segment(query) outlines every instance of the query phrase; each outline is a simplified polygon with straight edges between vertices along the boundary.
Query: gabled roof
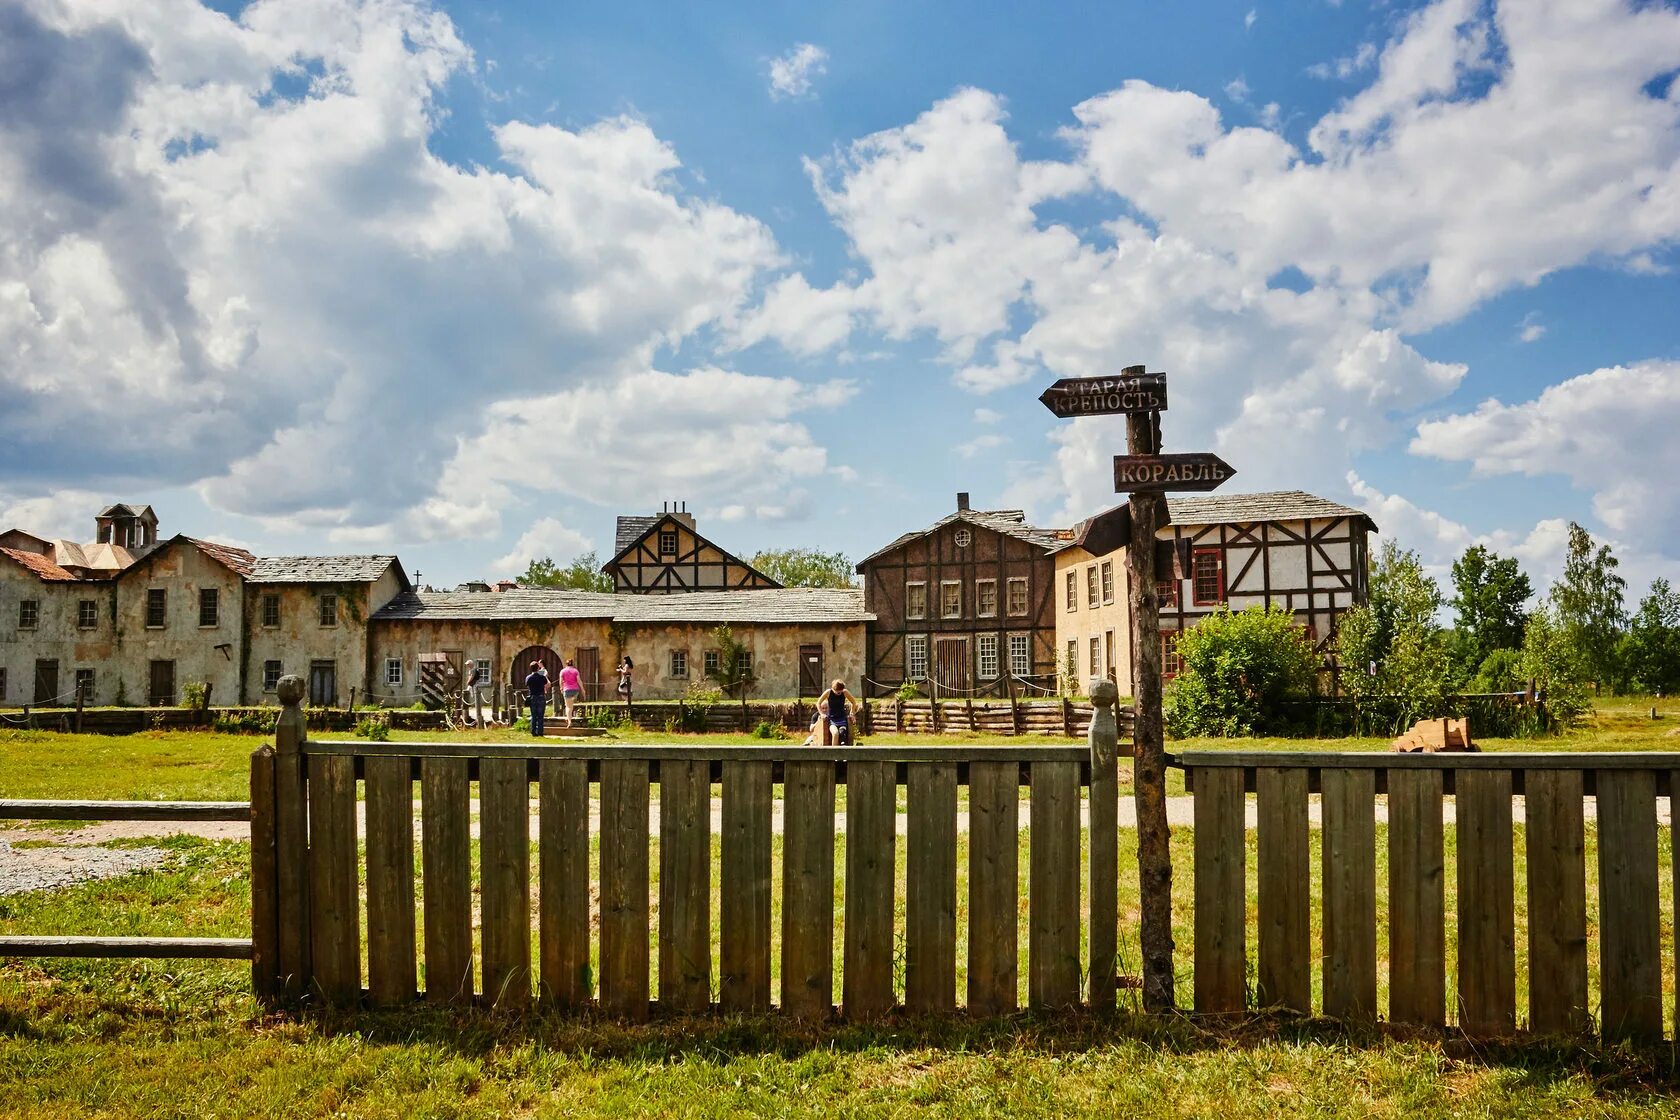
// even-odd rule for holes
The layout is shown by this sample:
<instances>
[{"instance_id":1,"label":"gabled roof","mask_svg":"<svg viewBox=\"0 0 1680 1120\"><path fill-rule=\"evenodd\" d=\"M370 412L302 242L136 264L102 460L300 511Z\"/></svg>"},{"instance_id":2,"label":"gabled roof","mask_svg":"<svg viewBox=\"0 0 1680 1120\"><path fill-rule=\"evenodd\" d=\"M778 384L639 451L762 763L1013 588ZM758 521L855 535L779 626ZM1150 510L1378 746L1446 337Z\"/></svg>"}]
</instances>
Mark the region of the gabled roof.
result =
<instances>
[{"instance_id":1,"label":"gabled roof","mask_svg":"<svg viewBox=\"0 0 1680 1120\"><path fill-rule=\"evenodd\" d=\"M14 561L44 582L77 582L79 577L54 562L46 556L36 553L10 548L0 548L0 554Z\"/></svg>"},{"instance_id":2,"label":"gabled roof","mask_svg":"<svg viewBox=\"0 0 1680 1120\"><path fill-rule=\"evenodd\" d=\"M50 553L52 547L51 542L23 529L15 528L0 532L0 541L10 542L3 547L20 547L20 551L27 551L45 555Z\"/></svg>"},{"instance_id":3,"label":"gabled roof","mask_svg":"<svg viewBox=\"0 0 1680 1120\"><path fill-rule=\"evenodd\" d=\"M345 555L341 556L303 556L259 557L254 559L247 576L251 583L272 584L311 583L371 583L377 581L395 564L402 587L406 590L412 586L395 555Z\"/></svg>"},{"instance_id":4,"label":"gabled roof","mask_svg":"<svg viewBox=\"0 0 1680 1120\"><path fill-rule=\"evenodd\" d=\"M620 555L642 538L662 518L655 516L620 515L616 521L614 556Z\"/></svg>"},{"instance_id":5,"label":"gabled roof","mask_svg":"<svg viewBox=\"0 0 1680 1120\"><path fill-rule=\"evenodd\" d=\"M188 544L198 549L208 557L242 577L248 576L256 558L249 552L238 547L189 537L183 534L179 534L160 542L119 574L118 579L148 567L153 558L160 556L179 544Z\"/></svg>"},{"instance_id":6,"label":"gabled roof","mask_svg":"<svg viewBox=\"0 0 1680 1120\"><path fill-rule=\"evenodd\" d=\"M639 596L552 589L520 589L492 595L479 592L409 593L398 596L371 616L373 620L479 621L529 621L596 620L632 623L711 625L722 623L816 624L872 621L874 616L866 610L861 589L776 588L747 590L695 592L668 596Z\"/></svg>"},{"instance_id":7,"label":"gabled roof","mask_svg":"<svg viewBox=\"0 0 1680 1120\"><path fill-rule=\"evenodd\" d=\"M687 531L699 542L716 550L728 562L743 568L750 572L772 588L781 588L781 584L703 535L692 525L674 515L667 513L647 518L619 517L619 539L622 540L626 521L634 520L647 522L641 531L626 544L622 545L611 559L602 565L601 571L610 572L615 570L628 552L639 546L669 522L674 529Z\"/></svg>"},{"instance_id":8,"label":"gabled roof","mask_svg":"<svg viewBox=\"0 0 1680 1120\"><path fill-rule=\"evenodd\" d=\"M122 503L117 503L106 508L98 514L98 518L115 517L134 517L156 521L156 514L149 505L135 507Z\"/></svg>"},{"instance_id":9,"label":"gabled roof","mask_svg":"<svg viewBox=\"0 0 1680 1120\"><path fill-rule=\"evenodd\" d=\"M959 510L940 519L927 528L903 534L884 547L866 557L856 565L856 571L862 573L866 564L913 541L930 535L954 522L961 521L1030 543L1052 553L1068 544L1068 539L1062 531L1035 527L1026 524L1024 510Z\"/></svg>"},{"instance_id":10,"label":"gabled roof","mask_svg":"<svg viewBox=\"0 0 1680 1120\"><path fill-rule=\"evenodd\" d=\"M1361 520L1370 532L1378 531L1374 521L1363 511L1301 491L1277 491L1248 494L1216 495L1201 497L1169 498L1167 503L1172 523L1183 525L1198 525L1351 518Z\"/></svg>"}]
</instances>

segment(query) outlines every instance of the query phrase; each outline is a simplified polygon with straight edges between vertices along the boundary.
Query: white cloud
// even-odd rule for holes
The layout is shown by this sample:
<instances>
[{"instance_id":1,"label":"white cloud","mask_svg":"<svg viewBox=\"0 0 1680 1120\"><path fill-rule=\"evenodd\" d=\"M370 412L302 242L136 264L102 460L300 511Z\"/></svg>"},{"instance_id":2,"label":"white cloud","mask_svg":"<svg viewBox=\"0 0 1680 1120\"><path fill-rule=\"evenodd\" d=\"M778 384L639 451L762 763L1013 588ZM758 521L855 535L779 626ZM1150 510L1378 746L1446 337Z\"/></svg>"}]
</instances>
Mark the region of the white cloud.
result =
<instances>
[{"instance_id":1,"label":"white cloud","mask_svg":"<svg viewBox=\"0 0 1680 1120\"><path fill-rule=\"evenodd\" d=\"M1004 420L1004 415L1000 412L990 408L981 407L974 410L973 417L975 423L983 425L994 425Z\"/></svg>"},{"instance_id":2,"label":"white cloud","mask_svg":"<svg viewBox=\"0 0 1680 1120\"><path fill-rule=\"evenodd\" d=\"M1252 28L1259 18L1257 9L1250 9L1246 14L1244 18L1244 24L1245 30Z\"/></svg>"},{"instance_id":3,"label":"white cloud","mask_svg":"<svg viewBox=\"0 0 1680 1120\"><path fill-rule=\"evenodd\" d=\"M1518 325L1518 340L1523 343L1530 343L1538 341L1546 335L1547 327L1540 320L1539 312L1532 311L1525 315Z\"/></svg>"},{"instance_id":4,"label":"white cloud","mask_svg":"<svg viewBox=\"0 0 1680 1120\"><path fill-rule=\"evenodd\" d=\"M1009 444L1009 438L995 433L987 433L957 445L952 450L961 458L971 460Z\"/></svg>"},{"instance_id":5,"label":"white cloud","mask_svg":"<svg viewBox=\"0 0 1680 1120\"><path fill-rule=\"evenodd\" d=\"M1330 62L1317 63L1307 67L1307 73L1314 78L1347 80L1356 76L1367 70L1376 62L1378 51L1376 44L1368 41L1360 44L1353 54L1338 58Z\"/></svg>"},{"instance_id":6,"label":"white cloud","mask_svg":"<svg viewBox=\"0 0 1680 1120\"><path fill-rule=\"evenodd\" d=\"M827 51L811 43L799 43L782 55L770 61L768 70L770 96L775 100L804 97L811 93L813 79L826 73Z\"/></svg>"},{"instance_id":7,"label":"white cloud","mask_svg":"<svg viewBox=\"0 0 1680 1120\"><path fill-rule=\"evenodd\" d=\"M516 575L524 571L533 560L548 558L564 563L582 553L589 551L591 544L585 535L564 525L557 518L545 517L532 522L529 528L522 534L509 552L492 563L494 574Z\"/></svg>"}]
</instances>

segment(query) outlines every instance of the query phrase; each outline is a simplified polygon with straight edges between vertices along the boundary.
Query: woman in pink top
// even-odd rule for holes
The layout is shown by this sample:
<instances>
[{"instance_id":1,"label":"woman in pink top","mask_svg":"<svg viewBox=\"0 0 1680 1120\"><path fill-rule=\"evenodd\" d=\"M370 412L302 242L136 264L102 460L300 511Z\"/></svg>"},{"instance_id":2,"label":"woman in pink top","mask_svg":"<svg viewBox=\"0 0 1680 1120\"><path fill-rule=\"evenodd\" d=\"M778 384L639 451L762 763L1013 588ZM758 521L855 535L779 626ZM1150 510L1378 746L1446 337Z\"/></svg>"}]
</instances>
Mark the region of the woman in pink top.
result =
<instances>
[{"instance_id":1,"label":"woman in pink top","mask_svg":"<svg viewBox=\"0 0 1680 1120\"><path fill-rule=\"evenodd\" d=\"M566 726L570 727L573 723L574 708L581 695L581 676L572 659L567 658L560 673L560 686L565 709Z\"/></svg>"}]
</instances>

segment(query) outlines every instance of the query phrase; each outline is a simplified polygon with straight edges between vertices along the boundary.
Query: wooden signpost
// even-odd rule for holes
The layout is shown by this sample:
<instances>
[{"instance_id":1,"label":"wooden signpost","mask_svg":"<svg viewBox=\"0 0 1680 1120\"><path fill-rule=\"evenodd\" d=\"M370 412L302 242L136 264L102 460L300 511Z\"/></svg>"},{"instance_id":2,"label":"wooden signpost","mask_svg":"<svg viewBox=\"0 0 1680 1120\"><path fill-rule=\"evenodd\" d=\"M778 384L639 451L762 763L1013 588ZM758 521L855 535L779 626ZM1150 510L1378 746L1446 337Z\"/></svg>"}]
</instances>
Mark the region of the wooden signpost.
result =
<instances>
[{"instance_id":1,"label":"wooden signpost","mask_svg":"<svg viewBox=\"0 0 1680 1120\"><path fill-rule=\"evenodd\" d=\"M1116 414L1127 415L1127 454L1114 457L1116 492L1129 493L1130 537L1126 560L1132 621L1134 721L1134 786L1137 812L1140 883L1140 934L1143 962L1143 998L1146 1011L1165 1012L1174 1009L1171 909L1171 874L1165 792L1165 763L1161 673L1162 659L1155 563L1155 541L1159 527L1166 523L1165 491L1212 491L1236 473L1225 461L1210 453L1162 455L1160 415L1166 407L1166 375L1145 373L1144 366L1132 366L1116 378L1061 379L1039 398L1059 417Z\"/></svg>"}]
</instances>

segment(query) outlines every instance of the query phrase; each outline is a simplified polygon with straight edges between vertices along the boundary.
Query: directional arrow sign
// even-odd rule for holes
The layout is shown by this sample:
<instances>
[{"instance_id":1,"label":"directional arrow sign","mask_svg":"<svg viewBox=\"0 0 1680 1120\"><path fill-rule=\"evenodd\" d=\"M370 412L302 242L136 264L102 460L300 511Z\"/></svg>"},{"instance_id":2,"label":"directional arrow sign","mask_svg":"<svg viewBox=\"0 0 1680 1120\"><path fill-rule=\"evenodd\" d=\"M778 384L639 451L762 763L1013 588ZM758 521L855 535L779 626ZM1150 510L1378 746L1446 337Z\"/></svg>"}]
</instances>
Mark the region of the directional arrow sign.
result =
<instances>
[{"instance_id":1,"label":"directional arrow sign","mask_svg":"<svg viewBox=\"0 0 1680 1120\"><path fill-rule=\"evenodd\" d=\"M1039 400L1060 418L1095 415L1159 412L1167 408L1166 376L1161 372L1110 377L1066 378L1058 380L1040 396Z\"/></svg>"},{"instance_id":2,"label":"directional arrow sign","mask_svg":"<svg viewBox=\"0 0 1680 1120\"><path fill-rule=\"evenodd\" d=\"M1114 456L1115 488L1117 492L1150 491L1213 491L1234 475L1236 471L1214 453L1192 453L1145 456Z\"/></svg>"}]
</instances>

